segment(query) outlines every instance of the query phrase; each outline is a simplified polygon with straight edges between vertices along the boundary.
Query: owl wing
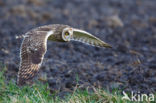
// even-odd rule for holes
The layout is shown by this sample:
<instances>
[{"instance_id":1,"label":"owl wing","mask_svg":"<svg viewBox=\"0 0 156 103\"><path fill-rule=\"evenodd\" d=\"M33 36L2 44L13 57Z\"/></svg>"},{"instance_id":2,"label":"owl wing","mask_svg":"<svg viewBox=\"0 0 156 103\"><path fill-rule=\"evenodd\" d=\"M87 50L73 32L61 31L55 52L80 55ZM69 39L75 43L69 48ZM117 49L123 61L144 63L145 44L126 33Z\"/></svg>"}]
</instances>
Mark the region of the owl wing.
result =
<instances>
[{"instance_id":1,"label":"owl wing","mask_svg":"<svg viewBox=\"0 0 156 103\"><path fill-rule=\"evenodd\" d=\"M20 65L19 69L18 76L17 84L19 85L23 85L29 83L38 72L40 67L45 54L47 49L47 40L49 36L53 34L53 32L52 31L46 32L48 31L34 31L36 30L29 32L25 34L20 50Z\"/></svg>"},{"instance_id":2,"label":"owl wing","mask_svg":"<svg viewBox=\"0 0 156 103\"><path fill-rule=\"evenodd\" d=\"M84 43L94 46L103 47L111 48L111 46L98 38L87 32L82 30L76 29L74 29L73 32L73 36L72 40L78 41Z\"/></svg>"}]
</instances>

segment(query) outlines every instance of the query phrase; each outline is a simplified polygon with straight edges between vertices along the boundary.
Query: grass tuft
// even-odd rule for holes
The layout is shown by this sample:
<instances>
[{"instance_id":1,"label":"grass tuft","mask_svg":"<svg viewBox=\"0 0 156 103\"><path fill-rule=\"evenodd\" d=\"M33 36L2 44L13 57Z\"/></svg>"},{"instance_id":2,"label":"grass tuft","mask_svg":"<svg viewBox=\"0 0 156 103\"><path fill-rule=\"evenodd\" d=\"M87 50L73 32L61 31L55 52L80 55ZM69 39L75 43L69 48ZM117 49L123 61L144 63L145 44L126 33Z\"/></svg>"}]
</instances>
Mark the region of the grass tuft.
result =
<instances>
[{"instance_id":1,"label":"grass tuft","mask_svg":"<svg viewBox=\"0 0 156 103\"><path fill-rule=\"evenodd\" d=\"M6 82L6 79L4 75L7 69L6 67L2 67L4 68L0 73L0 103L133 103L135 102L125 101L127 100L122 100L122 96L117 90L112 93L106 92L105 90L97 89L94 88L94 92L88 92L88 90L83 90L76 89L72 94L68 94L65 98L66 99L62 99L59 97L54 93L50 93L50 91L48 87L48 84L43 84L39 82L34 84L33 86L28 86L18 87L14 81L13 83L13 80L8 81L10 82ZM146 103L148 102L143 102Z\"/></svg>"}]
</instances>

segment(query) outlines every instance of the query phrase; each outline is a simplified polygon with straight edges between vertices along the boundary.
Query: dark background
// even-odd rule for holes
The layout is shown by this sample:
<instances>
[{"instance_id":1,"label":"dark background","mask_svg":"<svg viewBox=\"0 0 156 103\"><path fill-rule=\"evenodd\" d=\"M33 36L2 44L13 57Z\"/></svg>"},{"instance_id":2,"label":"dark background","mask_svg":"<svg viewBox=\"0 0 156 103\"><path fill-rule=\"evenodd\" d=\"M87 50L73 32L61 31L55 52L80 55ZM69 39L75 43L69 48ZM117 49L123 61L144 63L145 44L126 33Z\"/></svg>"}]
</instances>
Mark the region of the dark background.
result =
<instances>
[{"instance_id":1,"label":"dark background","mask_svg":"<svg viewBox=\"0 0 156 103\"><path fill-rule=\"evenodd\" d=\"M48 83L52 91L58 91L60 94L73 91L73 89L77 84L80 89L90 88L89 90L93 87L104 88L110 90L117 88L121 90L132 91L139 91L149 93L156 91L156 21L156 0L0 0L0 58L1 64L5 64L8 69L5 76L6 76L8 80L12 79L16 82L16 77L19 65L19 50L22 39L17 39L16 37L21 35L31 29L42 25L51 24L65 24L88 31L94 35L109 43L113 46L113 49L108 49L93 47L77 42L62 43L48 42L48 51L46 54L39 77L44 78Z\"/></svg>"}]
</instances>

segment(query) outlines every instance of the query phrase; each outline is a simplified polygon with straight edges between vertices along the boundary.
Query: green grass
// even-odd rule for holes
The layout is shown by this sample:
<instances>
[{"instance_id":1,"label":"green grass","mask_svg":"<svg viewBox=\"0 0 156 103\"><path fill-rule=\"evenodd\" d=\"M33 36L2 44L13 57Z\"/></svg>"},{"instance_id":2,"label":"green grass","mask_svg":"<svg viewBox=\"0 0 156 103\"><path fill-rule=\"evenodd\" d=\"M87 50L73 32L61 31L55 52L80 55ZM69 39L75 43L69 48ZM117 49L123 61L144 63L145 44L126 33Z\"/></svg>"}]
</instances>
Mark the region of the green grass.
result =
<instances>
[{"instance_id":1,"label":"green grass","mask_svg":"<svg viewBox=\"0 0 156 103\"><path fill-rule=\"evenodd\" d=\"M118 91L116 90L112 93L110 93L100 89L95 89L94 92L90 93L86 90L82 91L83 90L76 89L72 94L68 94L64 99L59 98L55 93L50 93L50 91L47 84L37 83L34 85L30 87L31 86L18 87L14 81L12 80L8 83L6 83L6 79L4 75L6 68L0 72L0 103L135 103L133 102L126 101L121 99L122 97L123 96L117 93ZM143 102L146 103L148 102Z\"/></svg>"}]
</instances>

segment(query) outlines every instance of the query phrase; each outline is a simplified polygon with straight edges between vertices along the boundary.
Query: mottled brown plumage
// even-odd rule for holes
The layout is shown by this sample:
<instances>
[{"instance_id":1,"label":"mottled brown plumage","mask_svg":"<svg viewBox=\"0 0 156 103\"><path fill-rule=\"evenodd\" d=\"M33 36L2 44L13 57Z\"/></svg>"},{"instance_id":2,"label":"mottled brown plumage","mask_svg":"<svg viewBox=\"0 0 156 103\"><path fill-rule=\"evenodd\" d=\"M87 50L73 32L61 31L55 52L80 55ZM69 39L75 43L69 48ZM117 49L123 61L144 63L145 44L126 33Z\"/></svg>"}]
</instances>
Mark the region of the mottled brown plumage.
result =
<instances>
[{"instance_id":1,"label":"mottled brown plumage","mask_svg":"<svg viewBox=\"0 0 156 103\"><path fill-rule=\"evenodd\" d=\"M55 24L56 25L51 25L43 26L39 27L28 32L24 35L24 38L21 46L20 55L20 65L18 75L18 82L17 80L18 85L20 85L29 84L38 72L43 60L45 54L47 50L47 40L57 41L62 42L66 42L72 40L80 41L86 43L96 46L107 47L111 47L106 43L104 42L90 34L84 31L72 28L69 26L65 25Z\"/></svg>"}]
</instances>

